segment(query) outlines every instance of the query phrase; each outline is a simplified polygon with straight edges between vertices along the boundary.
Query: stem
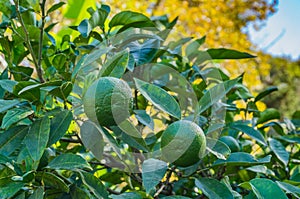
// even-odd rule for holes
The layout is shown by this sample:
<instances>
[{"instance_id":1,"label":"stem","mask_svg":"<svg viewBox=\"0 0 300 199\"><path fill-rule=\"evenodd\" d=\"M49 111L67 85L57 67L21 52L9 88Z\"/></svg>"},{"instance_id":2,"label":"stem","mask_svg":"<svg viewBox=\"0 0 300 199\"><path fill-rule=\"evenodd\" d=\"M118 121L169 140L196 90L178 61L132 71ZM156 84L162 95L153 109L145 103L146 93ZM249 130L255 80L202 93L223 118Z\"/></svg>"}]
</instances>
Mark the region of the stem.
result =
<instances>
[{"instance_id":1,"label":"stem","mask_svg":"<svg viewBox=\"0 0 300 199\"><path fill-rule=\"evenodd\" d=\"M37 72L38 78L39 76L40 82L42 82L43 84L44 80L42 75L42 71L38 63L38 61L33 50L32 46L30 42L30 39L29 34L27 30L24 22L19 9L19 0L14 0L14 1L16 8L16 12L20 22L21 26L25 35L25 42L28 49L32 57L33 61L34 64Z\"/></svg>"},{"instance_id":2,"label":"stem","mask_svg":"<svg viewBox=\"0 0 300 199\"><path fill-rule=\"evenodd\" d=\"M41 66L42 58L43 41L44 35L45 18L46 16L45 12L45 8L46 0L42 0L42 3L40 4L42 16L42 20L41 18L42 23L40 29L39 45L38 58L38 65L37 72L42 83L43 81L44 83L44 80L42 74L43 73L42 70Z\"/></svg>"}]
</instances>

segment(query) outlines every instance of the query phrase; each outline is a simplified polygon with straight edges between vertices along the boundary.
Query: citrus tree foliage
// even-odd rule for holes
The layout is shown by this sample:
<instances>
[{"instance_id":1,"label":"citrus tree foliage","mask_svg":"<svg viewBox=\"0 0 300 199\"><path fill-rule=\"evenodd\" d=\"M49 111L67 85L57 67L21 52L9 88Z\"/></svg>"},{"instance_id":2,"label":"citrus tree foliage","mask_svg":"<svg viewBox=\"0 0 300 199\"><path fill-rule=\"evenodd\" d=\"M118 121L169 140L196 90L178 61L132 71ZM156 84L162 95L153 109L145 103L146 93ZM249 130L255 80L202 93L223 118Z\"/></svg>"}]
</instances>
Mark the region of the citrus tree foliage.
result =
<instances>
[{"instance_id":1,"label":"citrus tree foliage","mask_svg":"<svg viewBox=\"0 0 300 199\"><path fill-rule=\"evenodd\" d=\"M12 4L6 1L0 1L2 14L1 24L0 49L7 63L5 68L0 71L0 198L170 198L272 198L299 198L300 171L299 162L299 111L294 112L292 119L282 119L282 113L271 107L261 112L257 107L261 100L278 89L271 87L254 96L244 84L244 74L232 78L213 65L225 59L257 59L253 55L227 48L204 48L206 38L202 36L198 38L184 38L169 41L167 37L176 23L172 18L162 17L151 19L140 13L129 11L120 11L113 15L109 6L103 4L87 10L88 17L79 19L78 25L62 28L76 31L76 36L67 31L54 31L55 25L49 16L63 6L70 6L61 2L50 5L33 1L22 1L14 0ZM192 123L196 132L203 132L206 140L206 153L201 148L201 157L195 157L195 152L183 151L186 158L200 160L181 167L169 158L184 148L189 148L189 136L183 136L187 128L180 129L181 137L185 142L178 140L178 149L172 141L173 150L167 151L161 145L161 138L165 129L183 119L186 126ZM103 107L97 107L98 97L103 100L93 89L95 84L102 89L108 86L99 84L104 78L117 82L122 81L130 87L132 92L132 101L118 101L122 87L115 93L113 88L107 100L116 103L104 103ZM120 104L128 102L125 118L122 112L107 111L107 114L113 114L115 122L99 124L101 117L101 108L112 110ZM95 113L87 109L93 106L93 99L95 103ZM247 106L241 108L237 105L242 102Z\"/></svg>"},{"instance_id":2,"label":"citrus tree foliage","mask_svg":"<svg viewBox=\"0 0 300 199\"><path fill-rule=\"evenodd\" d=\"M247 1L241 0L213 0L209 1L195 0L162 0L126 1L108 0L109 4L121 10L127 9L142 12L149 16L162 16L166 15L171 19L178 17L178 24L175 31L182 36L200 37L205 34L207 37L205 46L213 48L220 47L231 48L242 51L255 52L255 47L248 37L246 25L254 26L257 30L262 26L267 18L275 12L278 1L274 0L251 0ZM271 66L268 62L268 56L261 52L260 55L255 61L240 62L226 61L221 63L222 67L226 68L230 75L237 76L247 70L245 77L245 82L251 90L257 92L261 89L262 81L261 77L268 77Z\"/></svg>"}]
</instances>

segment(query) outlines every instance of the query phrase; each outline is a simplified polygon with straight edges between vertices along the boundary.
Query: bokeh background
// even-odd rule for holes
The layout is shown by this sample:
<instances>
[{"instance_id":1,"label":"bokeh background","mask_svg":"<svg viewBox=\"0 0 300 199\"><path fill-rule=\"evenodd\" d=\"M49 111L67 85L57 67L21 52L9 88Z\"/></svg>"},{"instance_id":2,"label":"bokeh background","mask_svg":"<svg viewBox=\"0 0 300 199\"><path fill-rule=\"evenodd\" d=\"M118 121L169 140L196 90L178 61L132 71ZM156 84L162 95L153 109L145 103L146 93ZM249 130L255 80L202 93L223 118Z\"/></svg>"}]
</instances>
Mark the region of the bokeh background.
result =
<instances>
[{"instance_id":1,"label":"bokeh background","mask_svg":"<svg viewBox=\"0 0 300 199\"><path fill-rule=\"evenodd\" d=\"M239 61L234 61L216 62L215 64L220 67L233 78L245 72L244 78L247 85L251 90L255 94L271 86L276 86L280 89L267 98L259 105L259 109L264 110L266 106L277 108L288 118L294 111L300 108L300 40L299 36L300 30L299 22L300 16L300 0L181 0L125 0L121 1L117 0L64 0L69 2L60 9L52 13L52 17L58 24L53 28L58 41L63 35L68 34L75 38L79 33L67 27L73 25L79 25L82 19L89 18L89 14L86 10L90 7L96 8L96 4L108 4L111 8L111 13L116 13L122 10L128 10L141 12L150 17L162 16L167 14L169 20L179 17L177 26L173 34L173 38L192 36L198 39L206 34L206 43L204 47L215 48L225 47L247 52L258 56L256 59ZM57 0L47 0L49 6L61 1ZM240 107L246 106L241 100Z\"/></svg>"}]
</instances>

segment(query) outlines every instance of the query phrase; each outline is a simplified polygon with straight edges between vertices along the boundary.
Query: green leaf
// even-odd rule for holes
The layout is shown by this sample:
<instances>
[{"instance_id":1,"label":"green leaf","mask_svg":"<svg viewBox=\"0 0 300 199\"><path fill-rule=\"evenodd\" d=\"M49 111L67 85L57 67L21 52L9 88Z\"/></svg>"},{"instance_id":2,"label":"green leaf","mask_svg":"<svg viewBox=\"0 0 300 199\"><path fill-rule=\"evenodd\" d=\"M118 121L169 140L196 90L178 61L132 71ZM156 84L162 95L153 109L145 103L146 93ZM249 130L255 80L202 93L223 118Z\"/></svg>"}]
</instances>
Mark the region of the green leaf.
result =
<instances>
[{"instance_id":1,"label":"green leaf","mask_svg":"<svg viewBox=\"0 0 300 199\"><path fill-rule=\"evenodd\" d=\"M25 136L27 135L28 131L28 127L26 126L17 126L12 128L11 128L4 132L0 134L0 154L2 154L6 156L8 156L10 155L17 150L20 149L22 142Z\"/></svg>"},{"instance_id":2,"label":"green leaf","mask_svg":"<svg viewBox=\"0 0 300 199\"><path fill-rule=\"evenodd\" d=\"M267 175L271 175L275 176L275 173L271 170L266 167L267 166L261 165L257 165L255 166L254 166L246 168L246 170L251 171L255 173L261 173Z\"/></svg>"},{"instance_id":3,"label":"green leaf","mask_svg":"<svg viewBox=\"0 0 300 199\"><path fill-rule=\"evenodd\" d=\"M250 181L250 185L251 185L253 191L258 198L265 199L274 199L274 196L276 196L276 199L288 199L287 197L277 184L272 181L268 179L260 178L255 178Z\"/></svg>"},{"instance_id":4,"label":"green leaf","mask_svg":"<svg viewBox=\"0 0 300 199\"><path fill-rule=\"evenodd\" d=\"M277 181L276 180L277 185L287 193L289 193L293 195L297 198L300 199L300 188L296 186L292 185L288 183Z\"/></svg>"},{"instance_id":5,"label":"green leaf","mask_svg":"<svg viewBox=\"0 0 300 199\"><path fill-rule=\"evenodd\" d=\"M60 98L65 101L67 101L67 98L71 92L73 88L73 84L70 82L65 82L65 83L61 85L61 86L50 91L49 94L53 95Z\"/></svg>"},{"instance_id":6,"label":"green leaf","mask_svg":"<svg viewBox=\"0 0 300 199\"><path fill-rule=\"evenodd\" d=\"M92 30L91 24L90 24L89 20L85 19L82 21L81 22L77 28L78 30L84 38L87 38Z\"/></svg>"},{"instance_id":7,"label":"green leaf","mask_svg":"<svg viewBox=\"0 0 300 199\"><path fill-rule=\"evenodd\" d=\"M256 96L254 102L256 102L260 100L271 93L275 91L278 91L278 88L274 86L268 88L267 89L260 93Z\"/></svg>"},{"instance_id":8,"label":"green leaf","mask_svg":"<svg viewBox=\"0 0 300 199\"><path fill-rule=\"evenodd\" d=\"M101 198L108 199L108 191L107 193L106 188L100 180L92 174L87 172L82 171L80 172L79 172L81 176L83 182L88 188L97 198Z\"/></svg>"},{"instance_id":9,"label":"green leaf","mask_svg":"<svg viewBox=\"0 0 300 199\"><path fill-rule=\"evenodd\" d=\"M17 82L13 80L0 80L0 87L1 87L5 90L11 93L13 93L14 86L18 83Z\"/></svg>"},{"instance_id":10,"label":"green leaf","mask_svg":"<svg viewBox=\"0 0 300 199\"><path fill-rule=\"evenodd\" d=\"M147 145L144 139L139 131L130 121L126 120L125 120L119 124L118 123L118 128L123 131L118 133L122 134L121 135L121 139L130 146L131 146L137 149L147 152L149 151L147 147ZM119 130L117 129L115 128L115 130Z\"/></svg>"},{"instance_id":11,"label":"green leaf","mask_svg":"<svg viewBox=\"0 0 300 199\"><path fill-rule=\"evenodd\" d=\"M121 78L125 71L127 67L129 59L129 53L127 49L116 54L112 57L110 58L108 62L106 62L100 70L99 73L99 77L111 76L112 77Z\"/></svg>"},{"instance_id":12,"label":"green leaf","mask_svg":"<svg viewBox=\"0 0 300 199\"><path fill-rule=\"evenodd\" d=\"M54 117L51 121L50 129L49 140L47 146L50 146L55 143L63 136L64 136L70 125L73 118L73 116L72 112L67 110L63 110L54 116Z\"/></svg>"},{"instance_id":13,"label":"green leaf","mask_svg":"<svg viewBox=\"0 0 300 199\"><path fill-rule=\"evenodd\" d=\"M10 198L14 196L24 185L24 183L20 182L11 182L7 184L6 184L3 186L1 186L0 193L0 198L6 199L4 198Z\"/></svg>"},{"instance_id":14,"label":"green leaf","mask_svg":"<svg viewBox=\"0 0 300 199\"><path fill-rule=\"evenodd\" d=\"M121 25L132 25L132 27L140 27L138 28L147 27L155 27L155 24L146 16L140 13L129 11L124 11L115 15L111 20L109 24L109 26L110 28ZM137 24L138 22L138 25L134 25Z\"/></svg>"},{"instance_id":15,"label":"green leaf","mask_svg":"<svg viewBox=\"0 0 300 199\"><path fill-rule=\"evenodd\" d=\"M89 194L85 191L81 189L74 184L74 186L73 184L70 188L70 191L71 199L88 199L92 198L90 196L90 194Z\"/></svg>"},{"instance_id":16,"label":"green leaf","mask_svg":"<svg viewBox=\"0 0 300 199\"><path fill-rule=\"evenodd\" d=\"M232 123L228 126L231 128L242 132L246 134L261 144L265 146L267 146L267 144L262 134L258 131L253 128L243 124L236 123Z\"/></svg>"},{"instance_id":17,"label":"green leaf","mask_svg":"<svg viewBox=\"0 0 300 199\"><path fill-rule=\"evenodd\" d=\"M85 122L81 125L80 130L80 136L83 143L86 148L90 150L93 154L99 161L101 160L103 156L103 152L105 144L102 134L99 130L100 129L96 128L94 124L89 122Z\"/></svg>"},{"instance_id":18,"label":"green leaf","mask_svg":"<svg viewBox=\"0 0 300 199\"><path fill-rule=\"evenodd\" d=\"M183 196L175 195L177 196L172 196L162 197L162 199L191 199L191 198Z\"/></svg>"},{"instance_id":19,"label":"green leaf","mask_svg":"<svg viewBox=\"0 0 300 199\"><path fill-rule=\"evenodd\" d=\"M52 65L59 71L61 71L65 69L65 65L67 60L67 56L63 53L58 53L60 54L56 54L53 59L52 61Z\"/></svg>"},{"instance_id":20,"label":"green leaf","mask_svg":"<svg viewBox=\"0 0 300 199\"><path fill-rule=\"evenodd\" d=\"M185 50L185 54L188 58L190 60L197 56L198 56L198 52L199 52L198 50L200 46L204 44L206 39L206 36L201 37L203 38L197 39L188 44Z\"/></svg>"},{"instance_id":21,"label":"green leaf","mask_svg":"<svg viewBox=\"0 0 300 199\"><path fill-rule=\"evenodd\" d=\"M281 142L275 139L271 138L269 138L269 145L271 149L279 160L286 166L288 165L289 159L289 154L286 150L285 148L281 143Z\"/></svg>"},{"instance_id":22,"label":"green leaf","mask_svg":"<svg viewBox=\"0 0 300 199\"><path fill-rule=\"evenodd\" d=\"M38 172L36 176L37 179L42 181L46 187L47 186L69 193L69 188L68 186L60 177L49 172Z\"/></svg>"},{"instance_id":23,"label":"green leaf","mask_svg":"<svg viewBox=\"0 0 300 199\"><path fill-rule=\"evenodd\" d=\"M206 139L207 143L207 150L211 153L215 155L218 159L221 159L226 160L226 157L230 155L231 152L229 147L224 143L218 140L210 138L208 138Z\"/></svg>"},{"instance_id":24,"label":"green leaf","mask_svg":"<svg viewBox=\"0 0 300 199\"><path fill-rule=\"evenodd\" d=\"M240 80L240 76L239 78L234 79L223 82L218 84L210 89L206 92L205 92L203 97L199 100L199 107L200 105L199 113L202 113L214 104L219 101L226 96L227 93L233 89Z\"/></svg>"},{"instance_id":25,"label":"green leaf","mask_svg":"<svg viewBox=\"0 0 300 199\"><path fill-rule=\"evenodd\" d=\"M53 169L54 169L73 170L79 168L89 168L91 167L89 165L85 159L78 155L72 154L66 153L68 154L62 154L53 159L48 165L47 167Z\"/></svg>"},{"instance_id":26,"label":"green leaf","mask_svg":"<svg viewBox=\"0 0 300 199\"><path fill-rule=\"evenodd\" d=\"M58 3L57 3L51 6L47 11L47 15L56 10L63 6L65 3L66 2L60 2Z\"/></svg>"},{"instance_id":27,"label":"green leaf","mask_svg":"<svg viewBox=\"0 0 300 199\"><path fill-rule=\"evenodd\" d=\"M149 193L163 178L167 170L167 163L156 159L151 158L144 161L142 167L142 174L143 184L146 190L146 193Z\"/></svg>"},{"instance_id":28,"label":"green leaf","mask_svg":"<svg viewBox=\"0 0 300 199\"><path fill-rule=\"evenodd\" d=\"M224 199L224 198L228 199L232 199L234 198L230 190L222 183L215 179L211 178L198 178L200 179L195 179L195 183L198 188L202 190L205 195L210 199Z\"/></svg>"},{"instance_id":29,"label":"green leaf","mask_svg":"<svg viewBox=\"0 0 300 199\"><path fill-rule=\"evenodd\" d=\"M155 106L161 110L167 113L176 118L180 119L181 117L181 111L179 105L176 100L163 89L159 87L152 84L150 84L141 80L134 78L137 89L141 92L141 94Z\"/></svg>"},{"instance_id":30,"label":"green leaf","mask_svg":"<svg viewBox=\"0 0 300 199\"><path fill-rule=\"evenodd\" d=\"M34 111L28 108L24 107L22 108L17 108L9 110L5 115L2 120L2 123L1 128L6 129L10 127L11 125L16 123L30 115L34 112Z\"/></svg>"},{"instance_id":31,"label":"green leaf","mask_svg":"<svg viewBox=\"0 0 300 199\"><path fill-rule=\"evenodd\" d=\"M13 100L6 100L0 99L0 113L1 113L11 108L20 103L20 101L15 99Z\"/></svg>"},{"instance_id":32,"label":"green leaf","mask_svg":"<svg viewBox=\"0 0 300 199\"><path fill-rule=\"evenodd\" d=\"M36 82L27 81L23 81L21 82L20 82L16 85L15 85L13 93L20 98L22 98L33 102L38 101L39 101L40 97L40 91L38 87L39 84L35 83ZM34 86L32 85L37 85L37 87L33 89L28 90L19 94L20 91L29 86Z\"/></svg>"},{"instance_id":33,"label":"green leaf","mask_svg":"<svg viewBox=\"0 0 300 199\"><path fill-rule=\"evenodd\" d=\"M208 49L206 52L210 55L211 59L243 59L250 58L254 58L257 57L250 54L243 52L241 52L234 50L222 48L217 48L219 49Z\"/></svg>"},{"instance_id":34,"label":"green leaf","mask_svg":"<svg viewBox=\"0 0 300 199\"><path fill-rule=\"evenodd\" d=\"M130 54L134 57L135 63L136 61L137 66L139 66L143 64L150 63L155 56L155 55L160 47L160 40L156 39L149 39L144 42L145 43L140 43L136 41L131 43L127 46L130 50Z\"/></svg>"},{"instance_id":35,"label":"green leaf","mask_svg":"<svg viewBox=\"0 0 300 199\"><path fill-rule=\"evenodd\" d=\"M142 196L140 194L133 192L126 192L124 193L123 193L119 195L111 195L109 196L113 199L130 199L128 198L133 199L142 199Z\"/></svg>"},{"instance_id":36,"label":"green leaf","mask_svg":"<svg viewBox=\"0 0 300 199\"><path fill-rule=\"evenodd\" d=\"M39 187L33 192L32 196L31 194L29 198L28 196L28 199L39 199L43 198L44 194L44 190L43 187Z\"/></svg>"},{"instance_id":37,"label":"green leaf","mask_svg":"<svg viewBox=\"0 0 300 199\"><path fill-rule=\"evenodd\" d=\"M100 26L101 29L104 29L104 25L108 15L110 11L110 7L106 5L104 5L102 4L100 9L98 9L91 14L91 18L89 20L90 23L93 28L97 27L95 26Z\"/></svg>"},{"instance_id":38,"label":"green leaf","mask_svg":"<svg viewBox=\"0 0 300 199\"><path fill-rule=\"evenodd\" d=\"M46 116L41 119L35 121L31 126L27 135L24 140L24 142L31 156L34 161L39 161L43 154L48 142L50 129L50 119Z\"/></svg>"},{"instance_id":39,"label":"green leaf","mask_svg":"<svg viewBox=\"0 0 300 199\"><path fill-rule=\"evenodd\" d=\"M12 68L11 67L10 72L14 75L14 79L17 81L26 81L30 80L30 78L34 70L30 67L17 66Z\"/></svg>"},{"instance_id":40,"label":"green leaf","mask_svg":"<svg viewBox=\"0 0 300 199\"><path fill-rule=\"evenodd\" d=\"M263 158L257 160L254 157L247 153L243 152L234 152L236 153L231 153L231 155L226 159L228 160L220 160L222 159L216 160L213 164L213 166L221 165L236 166L246 166L257 165L262 164L269 163L271 159L271 155L269 155Z\"/></svg>"},{"instance_id":41,"label":"green leaf","mask_svg":"<svg viewBox=\"0 0 300 199\"><path fill-rule=\"evenodd\" d=\"M261 124L270 120L276 119L280 119L281 115L280 117L280 113L277 109L271 108L269 108L264 111L260 113L260 116L257 121L257 124Z\"/></svg>"},{"instance_id":42,"label":"green leaf","mask_svg":"<svg viewBox=\"0 0 300 199\"><path fill-rule=\"evenodd\" d=\"M134 110L135 115L136 114L135 116L138 120L140 122L146 126L147 126L151 129L154 130L154 122L151 116L147 114L148 113L144 110Z\"/></svg>"}]
</instances>

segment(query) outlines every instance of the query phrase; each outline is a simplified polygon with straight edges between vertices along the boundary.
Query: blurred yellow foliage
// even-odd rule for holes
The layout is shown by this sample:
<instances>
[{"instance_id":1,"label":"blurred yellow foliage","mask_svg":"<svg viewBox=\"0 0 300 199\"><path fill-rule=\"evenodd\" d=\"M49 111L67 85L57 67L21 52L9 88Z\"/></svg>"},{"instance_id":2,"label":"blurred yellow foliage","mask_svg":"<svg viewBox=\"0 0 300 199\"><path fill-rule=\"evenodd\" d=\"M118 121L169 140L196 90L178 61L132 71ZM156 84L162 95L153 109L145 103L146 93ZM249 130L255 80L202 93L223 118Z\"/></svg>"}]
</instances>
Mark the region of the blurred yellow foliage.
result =
<instances>
[{"instance_id":1,"label":"blurred yellow foliage","mask_svg":"<svg viewBox=\"0 0 300 199\"><path fill-rule=\"evenodd\" d=\"M212 0L208 1L198 0L156 0L126 1L108 0L104 2L111 6L113 12L118 12L124 10L129 10L141 12L149 16L158 16L167 14L171 20L179 16L178 24L174 30L182 36L192 36L198 38L206 35L206 47L213 48L217 48L224 47L252 53L257 55L256 60L232 61L227 61L221 64L233 77L238 76L245 71L245 81L252 91L262 90L261 77L269 75L270 66L268 62L269 57L262 53L255 51L255 48L248 38L246 26L251 23L258 28L269 15L275 12L277 1L261 0Z\"/></svg>"}]
</instances>

